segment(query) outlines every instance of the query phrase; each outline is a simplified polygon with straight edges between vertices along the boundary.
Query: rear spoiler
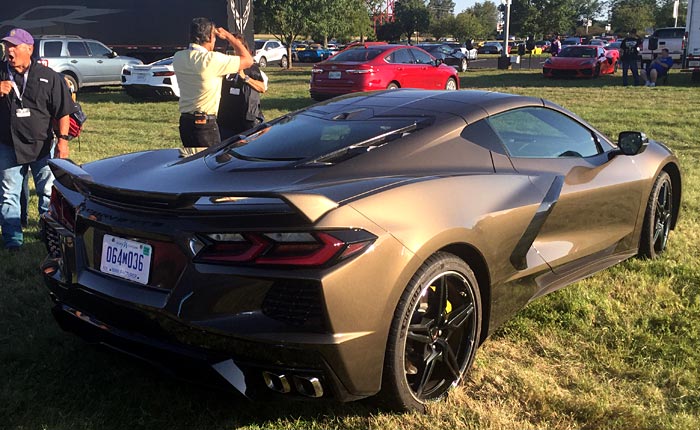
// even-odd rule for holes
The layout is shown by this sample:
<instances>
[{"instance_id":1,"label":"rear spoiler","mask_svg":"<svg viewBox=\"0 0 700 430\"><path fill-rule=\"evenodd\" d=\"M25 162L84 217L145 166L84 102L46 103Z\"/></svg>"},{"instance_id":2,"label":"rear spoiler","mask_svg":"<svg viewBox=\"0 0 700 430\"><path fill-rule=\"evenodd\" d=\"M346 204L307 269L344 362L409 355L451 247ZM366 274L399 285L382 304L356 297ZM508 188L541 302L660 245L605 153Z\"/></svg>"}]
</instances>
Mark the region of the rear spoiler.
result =
<instances>
[{"instance_id":1,"label":"rear spoiler","mask_svg":"<svg viewBox=\"0 0 700 430\"><path fill-rule=\"evenodd\" d=\"M162 193L123 189L96 183L90 174L69 159L53 159L48 162L57 182L68 189L88 197L117 202L133 207L142 206L167 210L204 212L209 211L223 212L227 211L238 212L255 207L271 207L283 205L302 214L309 222L313 223L330 211L338 207L338 203L320 194L308 193L239 192L233 193Z\"/></svg>"}]
</instances>

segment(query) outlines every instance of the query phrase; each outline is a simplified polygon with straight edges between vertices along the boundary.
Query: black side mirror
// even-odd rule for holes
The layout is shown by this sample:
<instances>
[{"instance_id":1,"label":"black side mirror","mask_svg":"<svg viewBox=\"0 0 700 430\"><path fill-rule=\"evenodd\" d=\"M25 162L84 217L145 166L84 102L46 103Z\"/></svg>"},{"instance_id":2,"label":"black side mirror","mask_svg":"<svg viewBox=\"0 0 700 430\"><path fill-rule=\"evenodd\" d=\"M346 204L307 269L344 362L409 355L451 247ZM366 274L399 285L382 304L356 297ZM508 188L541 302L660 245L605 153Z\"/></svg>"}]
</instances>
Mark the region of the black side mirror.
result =
<instances>
[{"instance_id":1,"label":"black side mirror","mask_svg":"<svg viewBox=\"0 0 700 430\"><path fill-rule=\"evenodd\" d=\"M434 62L435 66L437 67L441 65L442 63L443 65L443 60L440 58L436 58Z\"/></svg>"},{"instance_id":2,"label":"black side mirror","mask_svg":"<svg viewBox=\"0 0 700 430\"><path fill-rule=\"evenodd\" d=\"M110 51L112 52L108 55L109 57L110 58L116 58L118 55L119 54L114 51Z\"/></svg>"},{"instance_id":3,"label":"black side mirror","mask_svg":"<svg viewBox=\"0 0 700 430\"><path fill-rule=\"evenodd\" d=\"M619 134L618 141L618 146L622 154L631 156L632 155L636 155L644 152L648 146L649 140L645 134L641 132L631 131L624 131Z\"/></svg>"}]
</instances>

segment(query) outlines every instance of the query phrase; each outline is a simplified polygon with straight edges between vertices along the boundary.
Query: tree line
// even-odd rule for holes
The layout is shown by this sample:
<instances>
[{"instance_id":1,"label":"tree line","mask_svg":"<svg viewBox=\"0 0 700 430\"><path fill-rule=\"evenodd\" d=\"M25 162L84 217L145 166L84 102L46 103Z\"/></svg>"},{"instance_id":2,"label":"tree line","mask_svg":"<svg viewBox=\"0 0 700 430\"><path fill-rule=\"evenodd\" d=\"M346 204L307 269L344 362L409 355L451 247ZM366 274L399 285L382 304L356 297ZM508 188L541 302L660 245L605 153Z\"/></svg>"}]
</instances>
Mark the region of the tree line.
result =
<instances>
[{"instance_id":1,"label":"tree line","mask_svg":"<svg viewBox=\"0 0 700 430\"><path fill-rule=\"evenodd\" d=\"M502 13L499 9L500 4L487 0L455 13L455 3L451 0L397 0L394 5L393 21L379 18L386 2L382 0L254 0L256 32L273 34L289 47L294 40L308 37L325 45L330 38L348 42L358 37L362 40L411 41L418 35L435 38L450 37L463 41L474 39L490 39L498 36L498 25ZM559 34L595 35L603 33L623 35L633 29L638 29L642 35L649 29L674 25L676 21L673 17L674 0L512 0L509 30L512 35L546 38ZM680 0L678 24L684 26L688 0ZM586 25L590 19L591 26Z\"/></svg>"}]
</instances>

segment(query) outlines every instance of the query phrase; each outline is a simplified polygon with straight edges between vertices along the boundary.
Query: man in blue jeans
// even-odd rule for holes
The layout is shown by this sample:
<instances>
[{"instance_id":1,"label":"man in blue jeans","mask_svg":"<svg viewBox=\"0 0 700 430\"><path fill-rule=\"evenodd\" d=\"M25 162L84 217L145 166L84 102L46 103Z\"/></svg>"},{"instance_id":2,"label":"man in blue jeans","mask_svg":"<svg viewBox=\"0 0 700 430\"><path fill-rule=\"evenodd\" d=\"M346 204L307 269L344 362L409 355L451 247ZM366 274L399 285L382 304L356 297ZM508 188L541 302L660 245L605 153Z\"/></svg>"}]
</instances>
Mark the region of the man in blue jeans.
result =
<instances>
[{"instance_id":1,"label":"man in blue jeans","mask_svg":"<svg viewBox=\"0 0 700 430\"><path fill-rule=\"evenodd\" d=\"M48 210L53 177L48 164L52 154L59 159L68 157L69 114L73 113L74 107L69 90L60 74L32 60L34 38L26 30L15 28L2 40L7 58L0 62L0 217L4 247L11 252L17 252L23 243L23 235L20 218L20 194L24 177L30 168L33 176L39 201L39 214ZM58 121L59 134L54 148L53 118Z\"/></svg>"},{"instance_id":2,"label":"man in blue jeans","mask_svg":"<svg viewBox=\"0 0 700 430\"><path fill-rule=\"evenodd\" d=\"M623 86L628 86L628 71L631 71L635 86L641 85L640 84L638 69L638 59L640 51L642 47L642 40L637 35L637 29L632 29L626 38L623 39L620 48L621 53L620 57L622 64L622 72Z\"/></svg>"}]
</instances>

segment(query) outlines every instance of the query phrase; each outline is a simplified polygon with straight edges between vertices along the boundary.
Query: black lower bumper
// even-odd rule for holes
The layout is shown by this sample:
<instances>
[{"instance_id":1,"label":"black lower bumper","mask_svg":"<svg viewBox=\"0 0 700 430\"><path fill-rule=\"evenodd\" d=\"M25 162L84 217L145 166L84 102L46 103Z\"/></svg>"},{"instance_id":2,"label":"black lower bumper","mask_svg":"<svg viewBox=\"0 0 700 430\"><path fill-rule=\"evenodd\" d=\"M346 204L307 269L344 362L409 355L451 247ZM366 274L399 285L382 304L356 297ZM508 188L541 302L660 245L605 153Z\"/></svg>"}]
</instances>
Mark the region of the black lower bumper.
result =
<instances>
[{"instance_id":1,"label":"black lower bumper","mask_svg":"<svg viewBox=\"0 0 700 430\"><path fill-rule=\"evenodd\" d=\"M360 398L348 393L322 357L312 351L238 339L190 326L154 311L134 308L114 303L78 286L67 286L61 283L57 271L52 273L51 259L44 263L44 278L54 302L52 313L61 328L77 335L90 343L109 348L148 363L174 377L215 388L233 391L253 400L269 400L289 398L333 398L340 401L350 401Z\"/></svg>"}]
</instances>

